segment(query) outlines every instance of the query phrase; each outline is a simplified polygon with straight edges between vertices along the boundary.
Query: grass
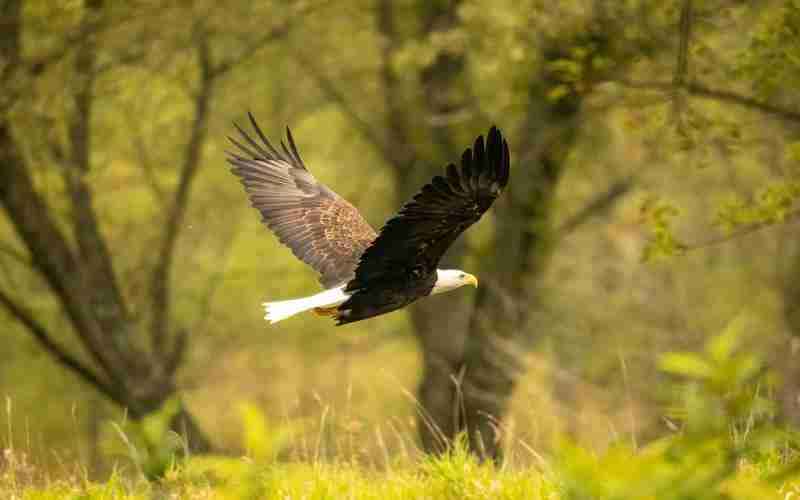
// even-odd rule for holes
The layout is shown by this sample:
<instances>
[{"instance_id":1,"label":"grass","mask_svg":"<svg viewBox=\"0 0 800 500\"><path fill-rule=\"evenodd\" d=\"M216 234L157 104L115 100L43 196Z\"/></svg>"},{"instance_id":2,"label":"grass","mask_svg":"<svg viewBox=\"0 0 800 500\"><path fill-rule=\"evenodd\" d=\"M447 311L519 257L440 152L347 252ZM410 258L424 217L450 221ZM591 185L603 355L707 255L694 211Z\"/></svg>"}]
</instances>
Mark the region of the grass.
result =
<instances>
[{"instance_id":1,"label":"grass","mask_svg":"<svg viewBox=\"0 0 800 500\"><path fill-rule=\"evenodd\" d=\"M118 461L105 481L93 481L79 463L67 473L54 478L31 464L25 454L9 442L0 459L0 499L19 500L62 499L188 499L403 499L660 500L797 500L800 496L800 436L796 430L784 428L774 419L774 404L763 391L771 379L758 355L740 345L742 322L734 321L720 334L709 339L701 352L669 353L661 357L660 370L672 377L673 399L665 408L674 430L643 445L620 439L600 451L557 438L545 456L528 446L536 460L521 460L512 452L502 464L480 463L468 452L464 435L444 455L435 457L414 453L390 453L383 442L380 429L375 427L375 438L384 451L384 461L361 461L355 454L325 453L326 443L352 451L367 443L353 442L353 435L329 424L329 412L323 412L316 441L307 443L299 421L276 422L266 417L255 405L240 405L243 457L185 456L183 440L169 430L167 423L179 408L175 402L141 421L115 426L125 458Z\"/></svg>"},{"instance_id":2,"label":"grass","mask_svg":"<svg viewBox=\"0 0 800 500\"><path fill-rule=\"evenodd\" d=\"M459 500L482 499L534 500L585 499L723 499L794 500L800 495L800 481L779 481L773 484L765 479L776 469L768 460L761 464L741 463L726 477L693 494L684 495L683 483L670 483L685 471L678 471L678 476L672 476L667 468L680 465L673 461L671 467L655 449L634 454L620 449L598 457L580 448L565 449L563 455L553 462L553 469L499 467L489 464L479 464L460 445L451 453L442 457L422 459L417 464L379 470L352 463L281 463L243 458L197 457L172 466L161 479L150 481L130 470L115 470L106 481L94 482L79 472L72 476L58 479L36 478L20 456L15 457L6 449L5 467L0 475L0 498L11 500L69 500L236 499L314 499L395 500L412 499ZM672 485L670 491L658 493L663 484ZM704 477L701 466L693 477Z\"/></svg>"},{"instance_id":3,"label":"grass","mask_svg":"<svg viewBox=\"0 0 800 500\"><path fill-rule=\"evenodd\" d=\"M174 466L160 480L150 481L129 472L115 471L107 481L94 482L81 475L55 480L34 477L18 459L15 467L7 468L0 477L0 498L32 500L71 499L81 500L177 498L184 499L403 499L421 498L442 499L558 499L556 483L535 469L510 470L479 463L460 448L448 456L422 460L414 467L406 466L379 471L352 463L289 463L261 462L246 458L197 457Z\"/></svg>"}]
</instances>

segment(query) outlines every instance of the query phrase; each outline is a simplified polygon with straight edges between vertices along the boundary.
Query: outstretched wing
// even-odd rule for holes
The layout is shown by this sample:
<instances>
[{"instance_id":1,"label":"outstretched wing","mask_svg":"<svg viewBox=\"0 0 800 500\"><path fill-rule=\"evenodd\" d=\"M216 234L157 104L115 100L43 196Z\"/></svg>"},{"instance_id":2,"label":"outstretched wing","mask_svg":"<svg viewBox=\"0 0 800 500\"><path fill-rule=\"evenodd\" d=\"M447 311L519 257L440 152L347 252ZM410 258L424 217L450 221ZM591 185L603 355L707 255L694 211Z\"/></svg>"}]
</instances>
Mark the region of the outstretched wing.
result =
<instances>
[{"instance_id":1,"label":"outstretched wing","mask_svg":"<svg viewBox=\"0 0 800 500\"><path fill-rule=\"evenodd\" d=\"M382 228L379 235L361 257L353 279L345 288L354 295L340 307L340 323L354 321L369 310L386 312L383 304L368 304L374 297L391 295L399 302L401 298L397 296L398 284L402 284L411 293L421 293L421 284L428 283L432 286L431 276L435 271L439 261L447 249L461 233L478 220L487 211L506 185L509 177L509 147L497 127L491 127L485 145L483 135L477 138L472 149L466 149L462 156L460 169L452 164L446 166L446 176L436 176ZM418 298L408 296L405 304ZM389 287L394 291L387 294Z\"/></svg>"},{"instance_id":2,"label":"outstretched wing","mask_svg":"<svg viewBox=\"0 0 800 500\"><path fill-rule=\"evenodd\" d=\"M253 206L260 211L263 221L292 252L295 256L320 273L320 281L325 289L346 282L352 278L360 256L376 236L375 231L362 217L355 207L315 179L307 169L298 152L291 134L287 127L288 147L281 141L281 150L274 148L262 132L252 115L248 113L251 125L261 142L255 140L236 124L242 140L230 139L240 152L228 152L228 161L232 166L232 172L239 177Z\"/></svg>"}]
</instances>

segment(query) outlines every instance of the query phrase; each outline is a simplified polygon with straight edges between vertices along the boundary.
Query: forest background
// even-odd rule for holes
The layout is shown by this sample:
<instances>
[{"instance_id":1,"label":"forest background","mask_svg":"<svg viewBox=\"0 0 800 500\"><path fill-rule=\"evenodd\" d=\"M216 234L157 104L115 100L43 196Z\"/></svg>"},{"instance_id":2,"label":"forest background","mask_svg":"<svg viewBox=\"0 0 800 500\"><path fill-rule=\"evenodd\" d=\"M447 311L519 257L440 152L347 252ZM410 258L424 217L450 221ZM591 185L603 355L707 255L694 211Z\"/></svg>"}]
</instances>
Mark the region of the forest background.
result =
<instances>
[{"instance_id":1,"label":"forest background","mask_svg":"<svg viewBox=\"0 0 800 500\"><path fill-rule=\"evenodd\" d=\"M0 312L0 387L7 423L0 432L6 447L23 447L45 469L57 471L76 460L100 476L119 460L121 426L162 414L195 451L242 451L241 412L258 411L283 436L278 454L287 458L326 458L371 463L443 449L460 432L466 432L468 448L480 456L535 462L563 435L594 451L622 441L635 447L674 432L678 421L665 405L673 386L659 361L666 352L698 350L734 321L748 349L761 355L772 375L761 390L771 402L770 418L790 427L800 424L800 250L795 202L800 193L800 2L795 0L567 1L356 1L156 2L2 0L0 40ZM249 110L275 142L289 125L307 165L320 180L356 205L375 228L493 123L503 129L513 152L510 188L494 209L449 252L444 263L478 275L481 287L426 300L402 312L341 328L310 314L271 326L264 322L260 302L311 294L316 278L265 230L224 160L233 121L244 125Z\"/></svg>"}]
</instances>

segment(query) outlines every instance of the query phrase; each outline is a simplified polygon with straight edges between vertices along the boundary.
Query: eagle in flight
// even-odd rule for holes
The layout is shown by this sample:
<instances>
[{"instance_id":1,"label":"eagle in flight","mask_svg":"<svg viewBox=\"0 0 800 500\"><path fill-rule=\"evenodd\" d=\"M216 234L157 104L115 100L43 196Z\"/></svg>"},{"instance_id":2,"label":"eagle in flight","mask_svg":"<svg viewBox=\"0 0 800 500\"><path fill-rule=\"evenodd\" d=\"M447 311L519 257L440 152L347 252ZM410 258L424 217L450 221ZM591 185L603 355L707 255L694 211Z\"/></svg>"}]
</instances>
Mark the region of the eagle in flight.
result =
<instances>
[{"instance_id":1,"label":"eagle in flight","mask_svg":"<svg viewBox=\"0 0 800 500\"><path fill-rule=\"evenodd\" d=\"M481 135L462 155L460 168L449 163L443 176L436 176L426 185L377 233L351 204L314 178L300 157L291 133L287 127L287 145L283 142L276 149L265 136L252 115L248 114L256 138L234 123L242 139L229 138L239 151L227 153L232 172L239 177L252 204L262 215L263 221L298 258L317 271L324 291L304 298L264 303L267 321L274 323L308 310L336 319L338 325L359 321L399 309L423 297L456 289L467 284L477 286L477 278L463 271L437 269L440 259L456 238L484 214L506 186L509 176L509 148L500 131L495 127L490 128L486 142Z\"/></svg>"}]
</instances>

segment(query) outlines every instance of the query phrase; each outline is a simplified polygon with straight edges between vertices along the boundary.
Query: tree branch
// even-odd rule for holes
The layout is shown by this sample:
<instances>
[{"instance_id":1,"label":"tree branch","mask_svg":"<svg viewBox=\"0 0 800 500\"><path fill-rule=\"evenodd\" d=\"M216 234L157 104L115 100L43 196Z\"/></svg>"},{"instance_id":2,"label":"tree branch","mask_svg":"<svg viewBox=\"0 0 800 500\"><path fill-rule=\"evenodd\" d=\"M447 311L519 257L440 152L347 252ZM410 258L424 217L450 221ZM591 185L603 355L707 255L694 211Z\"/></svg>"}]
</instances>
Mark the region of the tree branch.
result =
<instances>
[{"instance_id":1,"label":"tree branch","mask_svg":"<svg viewBox=\"0 0 800 500\"><path fill-rule=\"evenodd\" d=\"M340 91L336 87L332 80L317 68L315 63L308 58L298 49L294 49L293 52L304 70L308 72L319 88L327 98L336 103L344 114L361 134L382 157L387 164L394 165L396 160L392 154L392 150L383 138L375 131L379 129L373 126L362 117L360 112L355 109L355 105Z\"/></svg>"},{"instance_id":2,"label":"tree branch","mask_svg":"<svg viewBox=\"0 0 800 500\"><path fill-rule=\"evenodd\" d=\"M88 36L77 50L74 65L76 81L72 96L75 110L68 116L69 148L69 164L63 170L71 202L73 232L78 249L78 256L81 269L80 278L84 281L85 297L80 298L88 303L87 311L95 317L108 352L113 352L115 366L121 362L124 366L134 369L141 367L143 359L127 331L130 322L128 310L118 282L109 248L100 230L98 218L93 205L93 191L85 179L91 169L92 134L91 128L94 100L94 90L97 41L94 36ZM102 24L104 0L85 0L84 25L90 26Z\"/></svg>"},{"instance_id":3,"label":"tree branch","mask_svg":"<svg viewBox=\"0 0 800 500\"><path fill-rule=\"evenodd\" d=\"M597 195L590 201L558 227L555 232L558 237L562 238L571 233L591 218L610 209L613 204L621 197L628 193L634 184L632 178L625 178L614 183L604 192Z\"/></svg>"},{"instance_id":4,"label":"tree branch","mask_svg":"<svg viewBox=\"0 0 800 500\"><path fill-rule=\"evenodd\" d=\"M128 127L131 131L131 138L132 146L138 158L138 163L151 190L161 207L166 203L167 195L157 178L150 153L143 137L142 138L141 129L138 125L140 119L131 113L127 113L128 123Z\"/></svg>"},{"instance_id":5,"label":"tree branch","mask_svg":"<svg viewBox=\"0 0 800 500\"><path fill-rule=\"evenodd\" d=\"M33 266L41 273L50 287L60 298L65 310L89 351L110 377L114 378L114 355L105 349L100 338L101 330L83 301L87 292L80 276L82 271L66 240L59 230L42 198L34 189L28 173L5 124L0 121L0 164L4 165L7 174L0 186L0 199L13 225L28 249Z\"/></svg>"},{"instance_id":6,"label":"tree branch","mask_svg":"<svg viewBox=\"0 0 800 500\"><path fill-rule=\"evenodd\" d=\"M84 381L112 400L124 407L125 402L121 395L108 384L100 379L91 369L83 364L55 342L42 324L37 321L31 312L16 302L0 289L0 302L8 312L12 316L30 332L38 343L59 363L76 374Z\"/></svg>"},{"instance_id":7,"label":"tree branch","mask_svg":"<svg viewBox=\"0 0 800 500\"><path fill-rule=\"evenodd\" d=\"M115 375L115 353L105 347L101 338L102 331L92 313L83 301L86 291L79 264L69 245L52 216L48 206L36 190L24 159L14 138L5 114L0 114L0 163L3 167L3 181L0 185L0 201L20 238L28 250L33 266L40 272L63 306L83 344L114 384L120 380ZM20 17L21 13L19 2L8 0L4 6L5 26L0 32L0 60L14 61L19 59Z\"/></svg>"},{"instance_id":8,"label":"tree branch","mask_svg":"<svg viewBox=\"0 0 800 500\"><path fill-rule=\"evenodd\" d=\"M151 337L155 353L162 353L166 341L170 303L170 274L178 237L186 211L191 186L201 162L202 150L207 131L208 111L214 88L214 74L207 34L202 29L197 33L196 48L200 73L200 87L194 97L194 114L189 137L184 153L179 180L166 221L159 256L152 276L151 287L152 306L153 314L151 328Z\"/></svg>"},{"instance_id":9,"label":"tree branch","mask_svg":"<svg viewBox=\"0 0 800 500\"><path fill-rule=\"evenodd\" d=\"M392 60L398 48L399 42L395 19L394 3L390 0L381 0L377 6L377 26L382 37L380 77L383 85L385 122L392 141L401 144L407 145L411 144L406 116L406 109L403 104L399 80L392 66ZM402 168L413 163L414 151L410 148L396 148L404 153L405 158L398 158L394 154L392 165Z\"/></svg>"},{"instance_id":10,"label":"tree branch","mask_svg":"<svg viewBox=\"0 0 800 500\"><path fill-rule=\"evenodd\" d=\"M155 352L163 352L168 334L170 303L170 273L181 225L185 216L191 187L202 160L202 149L206 139L208 123L208 113L217 79L223 76L238 64L242 63L266 45L284 36L288 31L292 21L289 20L253 41L238 54L220 62L213 62L209 41L210 34L205 26L198 24L195 29L195 50L197 54L200 76L200 87L194 94L194 116L191 127L190 136L185 149L178 183L167 218L158 260L155 267L151 284L153 315L151 327L151 338ZM180 337L180 330L173 349L183 350L183 341ZM176 355L166 355L167 358L176 359Z\"/></svg>"},{"instance_id":11,"label":"tree branch","mask_svg":"<svg viewBox=\"0 0 800 500\"><path fill-rule=\"evenodd\" d=\"M684 89L688 71L689 47L691 33L692 19L692 0L684 0L681 11L680 22L680 35L676 66L673 78L673 83L675 88L673 99L674 112L678 129L683 131L683 111L685 103Z\"/></svg>"},{"instance_id":12,"label":"tree branch","mask_svg":"<svg viewBox=\"0 0 800 500\"><path fill-rule=\"evenodd\" d=\"M288 33L291 26L291 19L280 26L274 28L262 36L253 41L249 44L236 55L229 58L215 65L212 71L213 77L221 76L225 74L233 68L251 57L266 45L283 37Z\"/></svg>"},{"instance_id":13,"label":"tree branch","mask_svg":"<svg viewBox=\"0 0 800 500\"><path fill-rule=\"evenodd\" d=\"M711 236L705 239L686 244L683 249L686 252L694 251L723 244L728 242L778 225L778 222L768 221L750 224L728 234ZM800 209L787 213L779 224L783 224L800 219Z\"/></svg>"},{"instance_id":14,"label":"tree branch","mask_svg":"<svg viewBox=\"0 0 800 500\"><path fill-rule=\"evenodd\" d=\"M19 70L21 55L20 43L22 0L0 0L0 39L0 80L3 90L0 94L0 114L4 114L14 103L21 90L15 83L19 79L15 78Z\"/></svg>"},{"instance_id":15,"label":"tree branch","mask_svg":"<svg viewBox=\"0 0 800 500\"><path fill-rule=\"evenodd\" d=\"M170 376L170 377L174 375L178 368L182 363L185 354L188 337L188 330L185 328L180 328L176 333L170 351L165 355L164 368L164 372Z\"/></svg>"},{"instance_id":16,"label":"tree branch","mask_svg":"<svg viewBox=\"0 0 800 500\"><path fill-rule=\"evenodd\" d=\"M800 124L800 112L760 101L753 97L722 89L714 89L697 82L688 82L683 87L689 95L696 98L714 100L734 104L770 115L780 119ZM613 79L609 81L629 88L665 92L673 92L675 87L673 82L657 81L642 81L623 79Z\"/></svg>"},{"instance_id":17,"label":"tree branch","mask_svg":"<svg viewBox=\"0 0 800 500\"><path fill-rule=\"evenodd\" d=\"M7 245L3 243L0 243L0 253L7 255L17 262L25 267L31 268L33 267L30 259L23 253L17 250L10 245Z\"/></svg>"}]
</instances>

